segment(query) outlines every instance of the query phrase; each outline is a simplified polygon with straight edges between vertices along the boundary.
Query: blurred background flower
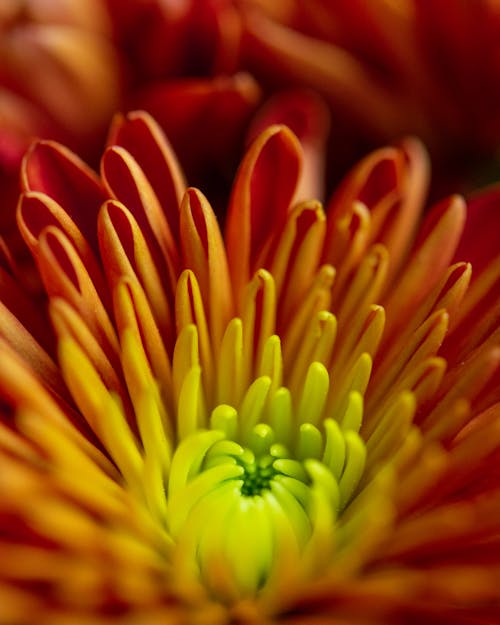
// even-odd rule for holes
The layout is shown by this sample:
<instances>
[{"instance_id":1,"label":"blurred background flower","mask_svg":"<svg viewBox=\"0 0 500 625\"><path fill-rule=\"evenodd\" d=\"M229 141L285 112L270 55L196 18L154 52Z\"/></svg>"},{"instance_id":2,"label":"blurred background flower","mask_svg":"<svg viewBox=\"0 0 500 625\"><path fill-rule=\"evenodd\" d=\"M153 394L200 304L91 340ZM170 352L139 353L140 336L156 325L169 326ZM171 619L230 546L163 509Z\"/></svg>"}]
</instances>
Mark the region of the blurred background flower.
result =
<instances>
[{"instance_id":1,"label":"blurred background flower","mask_svg":"<svg viewBox=\"0 0 500 625\"><path fill-rule=\"evenodd\" d=\"M51 137L65 142L88 160L96 159L105 137L109 119L121 102L121 72L118 54L111 41L112 27L108 13L101 0L87 0L80 2L69 0L4 0L0 7L0 237L8 240L13 248L20 246L15 234L14 211L19 190L19 167L24 152L36 137Z\"/></svg>"},{"instance_id":2,"label":"blurred background flower","mask_svg":"<svg viewBox=\"0 0 500 625\"><path fill-rule=\"evenodd\" d=\"M23 288L14 258L0 257L0 623L40 625L129 623L297 624L326 622L349 625L475 625L498 622L500 558L500 402L498 190L485 190L467 205L459 195L445 198L422 217L429 173L426 151L414 138L369 154L349 173L325 206L301 195L310 187L312 149L303 151L297 137L284 125L266 126L246 152L232 186L224 234L206 197L196 188L188 188L171 146L151 117L142 112L115 117L98 176L69 150L52 141L35 142L23 160L18 227L37 264L47 306L39 306Z\"/></svg>"},{"instance_id":3,"label":"blurred background flower","mask_svg":"<svg viewBox=\"0 0 500 625\"><path fill-rule=\"evenodd\" d=\"M1 70L0 167L3 174L17 172L20 156L32 138L40 136L62 140L95 165L103 140L103 130L115 110L145 109L154 115L164 129L192 183L203 187L218 206L224 206L240 156L255 134L256 115L270 107L273 121L290 125L302 140L303 131L321 127L319 135L325 143L329 113L332 117L328 154L328 192L353 163L368 150L411 133L428 145L433 158L436 194L473 187L478 179L495 178L500 136L500 8L491 0L422 3L412 1L340 2L281 0L271 3L251 0L134 0L124 3L117 0L55 0L9 0L2 3L0 40Z\"/></svg>"},{"instance_id":4,"label":"blurred background flower","mask_svg":"<svg viewBox=\"0 0 500 625\"><path fill-rule=\"evenodd\" d=\"M352 157L359 148L394 140L405 134L414 134L424 141L432 155L435 173L446 178L442 181L461 188L481 173L491 174L492 161L500 156L500 4L493 1L460 2L441 0L433 2L378 0L374 2L314 0L310 2L283 0L271 3L260 0L241 0L236 4L243 8L244 20L242 54L245 66L271 91L284 86L307 86L321 94L330 105L334 121L332 132L335 156Z\"/></svg>"}]
</instances>

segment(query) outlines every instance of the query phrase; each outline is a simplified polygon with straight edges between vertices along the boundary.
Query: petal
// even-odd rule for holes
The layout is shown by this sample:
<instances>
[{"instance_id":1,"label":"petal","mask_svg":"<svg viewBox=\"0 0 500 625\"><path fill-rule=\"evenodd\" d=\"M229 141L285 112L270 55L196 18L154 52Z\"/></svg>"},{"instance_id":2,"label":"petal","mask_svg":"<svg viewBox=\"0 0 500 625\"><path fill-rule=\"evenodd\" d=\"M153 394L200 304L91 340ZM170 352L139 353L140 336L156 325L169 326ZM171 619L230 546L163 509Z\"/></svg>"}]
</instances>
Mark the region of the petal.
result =
<instances>
[{"instance_id":1,"label":"petal","mask_svg":"<svg viewBox=\"0 0 500 625\"><path fill-rule=\"evenodd\" d=\"M303 169L301 178L297 191L297 200L322 199L325 183L324 178L325 172L326 144L329 128L329 113L323 101L311 92L303 91L287 91L271 97L261 109L253 122L248 135L251 140L255 138L269 126L275 124L281 124L290 128L300 141L303 152Z\"/></svg>"},{"instance_id":2,"label":"petal","mask_svg":"<svg viewBox=\"0 0 500 625\"><path fill-rule=\"evenodd\" d=\"M101 342L110 358L116 358L119 351L117 338L108 312L103 304L85 267L71 243L62 232L50 225L41 234L37 251L37 259L43 281L50 296L63 298L76 309L89 328Z\"/></svg>"},{"instance_id":3,"label":"petal","mask_svg":"<svg viewBox=\"0 0 500 625\"><path fill-rule=\"evenodd\" d=\"M21 169L21 184L24 191L37 191L45 194L57 203L70 217L81 231L93 250L97 251L95 225L97 213L101 204L106 198L103 188L95 173L70 151L57 143L50 141L40 141L34 143L25 155Z\"/></svg>"},{"instance_id":4,"label":"petal","mask_svg":"<svg viewBox=\"0 0 500 625\"><path fill-rule=\"evenodd\" d=\"M129 402L125 384L121 371L115 359L114 366L103 348L81 317L68 302L61 298L51 298L49 305L50 316L59 341L69 337L78 345L102 379L106 387L118 394L130 412Z\"/></svg>"},{"instance_id":5,"label":"petal","mask_svg":"<svg viewBox=\"0 0 500 625\"><path fill-rule=\"evenodd\" d=\"M200 363L203 374L203 380L205 389L208 396L211 400L214 390L214 373L213 351L210 340L205 312L198 283L195 274L189 270L185 270L181 275L178 282L175 300L177 330L177 334L180 335L183 329L191 326L195 326L197 330Z\"/></svg>"},{"instance_id":6,"label":"petal","mask_svg":"<svg viewBox=\"0 0 500 625\"><path fill-rule=\"evenodd\" d=\"M149 182L162 208L174 237L177 241L179 230L179 207L185 188L184 178L175 154L159 126L148 114L139 111L128 113L125 117L118 115L113 121L108 138L108 145L115 145L123 147L140 164L146 178Z\"/></svg>"},{"instance_id":7,"label":"petal","mask_svg":"<svg viewBox=\"0 0 500 625\"><path fill-rule=\"evenodd\" d=\"M147 297L159 329L166 343L168 349L173 348L174 338L174 329L172 305L169 300L169 285L165 283L165 276L160 272L158 264L148 246L143 233L131 212L119 202L111 200L103 205L98 218L98 229L99 243L102 255L106 260L104 265L110 287L113 291L122 278L130 278L139 282Z\"/></svg>"},{"instance_id":8,"label":"petal","mask_svg":"<svg viewBox=\"0 0 500 625\"><path fill-rule=\"evenodd\" d=\"M62 383L61 377L56 364L53 360L11 311L0 300L0 337L1 341L15 351L18 355L36 374L40 379L57 393L67 398L67 394ZM5 366L2 360L2 367Z\"/></svg>"},{"instance_id":9,"label":"petal","mask_svg":"<svg viewBox=\"0 0 500 625\"><path fill-rule=\"evenodd\" d=\"M254 265L264 247L277 236L284 226L296 189L300 174L301 158L300 146L294 135L285 127L273 126L260 135L248 151L240 167L233 189L226 224L226 241L228 257L236 301L241 303L242 291L252 272L259 268Z\"/></svg>"},{"instance_id":10,"label":"petal","mask_svg":"<svg viewBox=\"0 0 500 625\"><path fill-rule=\"evenodd\" d=\"M307 292L318 270L326 225L326 219L321 205L314 201L299 203L290 213L282 232L268 252L269 258L261 264L269 269L276 283L277 295L280 299L281 303L279 310L280 327L284 327L296 307Z\"/></svg>"},{"instance_id":11,"label":"petal","mask_svg":"<svg viewBox=\"0 0 500 625\"><path fill-rule=\"evenodd\" d=\"M135 217L152 253L161 253L168 272L168 276L173 289L179 270L179 252L170 227L155 192L140 165L128 151L119 146L109 146L105 152L101 164L101 174L106 188L111 197L124 204Z\"/></svg>"},{"instance_id":12,"label":"petal","mask_svg":"<svg viewBox=\"0 0 500 625\"><path fill-rule=\"evenodd\" d=\"M48 320L44 311L37 307L33 306L33 301L27 293L13 276L0 266L0 307L9 311L15 318L32 336L35 341L50 355L54 356L53 343L53 335L47 331L47 326ZM2 323L3 330L5 328Z\"/></svg>"},{"instance_id":13,"label":"petal","mask_svg":"<svg viewBox=\"0 0 500 625\"><path fill-rule=\"evenodd\" d=\"M91 134L102 130L102 126L116 107L120 88L116 54L109 42L91 31L71 25L59 24L40 24L32 23L30 27L13 29L8 41L9 49L7 56L11 72L19 77L30 98L41 105L42 110L46 110L51 118L55 118L63 128L69 128L72 134ZM33 64L38 66L39 72L32 73ZM102 84L106 84L106 89L102 89Z\"/></svg>"},{"instance_id":14,"label":"petal","mask_svg":"<svg viewBox=\"0 0 500 625\"><path fill-rule=\"evenodd\" d=\"M467 201L467 217L463 234L455 254L455 259L472 263L474 273L474 279L481 274L494 259L499 256L498 233L500 226L499 213L500 209L500 188L493 187L477 193Z\"/></svg>"},{"instance_id":15,"label":"petal","mask_svg":"<svg viewBox=\"0 0 500 625\"><path fill-rule=\"evenodd\" d=\"M424 148L416 139L406 139L399 148L383 148L371 154L354 167L332 198L327 209L329 223L324 252L324 259L337 264L340 268L343 262L342 249L338 247L338 238L342 231L353 226L348 216L354 212L353 203L360 202L370 210L370 222L369 229L362 228L366 232L363 243L365 246L374 241L385 243L391 257L390 278L397 272L408 251L413 238L418 218L422 210L428 182L428 161Z\"/></svg>"},{"instance_id":16,"label":"petal","mask_svg":"<svg viewBox=\"0 0 500 625\"><path fill-rule=\"evenodd\" d=\"M184 198L181 208L181 241L185 267L192 270L197 276L208 319L212 344L215 349L219 346L226 326L233 314L233 304L227 257L225 248L216 218L208 202L201 192L195 189L189 189Z\"/></svg>"},{"instance_id":17,"label":"petal","mask_svg":"<svg viewBox=\"0 0 500 625\"><path fill-rule=\"evenodd\" d=\"M138 106L149 112L156 118L171 142L183 166L189 174L189 179L197 184L201 176L208 171L213 173L214 163L223 171L227 171L237 157L236 152L240 150L246 126L260 99L260 90L254 79L248 74L242 73L232 76L219 75L214 78L173 80L158 84L138 96Z\"/></svg>"},{"instance_id":18,"label":"petal","mask_svg":"<svg viewBox=\"0 0 500 625\"><path fill-rule=\"evenodd\" d=\"M17 212L17 220L20 231L32 254L37 257L37 248L42 231L50 226L64 233L75 249L90 275L92 281L101 298L109 306L110 300L107 290L104 285L103 275L95 255L82 233L68 214L49 196L39 192L27 192L20 196Z\"/></svg>"},{"instance_id":19,"label":"petal","mask_svg":"<svg viewBox=\"0 0 500 625\"><path fill-rule=\"evenodd\" d=\"M406 268L393 288L385 305L387 313L389 335L398 330L406 324L406 319L413 314L414 309L420 304L439 281L453 257L457 245L463 230L465 219L465 206L461 197L455 196L436 205L428 216L420 232L419 237Z\"/></svg>"},{"instance_id":20,"label":"petal","mask_svg":"<svg viewBox=\"0 0 500 625\"><path fill-rule=\"evenodd\" d=\"M266 75L279 76L281 80L307 86L322 94L341 108L343 115L348 115L350 120L354 117L364 130L370 132L391 129L393 134L400 134L401 119L394 111L391 96L385 87L375 81L366 68L355 56L342 48L317 38L310 37L276 23L255 11L248 11L245 22L245 55L249 60L250 69L260 74L264 67Z\"/></svg>"},{"instance_id":21,"label":"petal","mask_svg":"<svg viewBox=\"0 0 500 625\"><path fill-rule=\"evenodd\" d=\"M148 375L136 375L137 384L127 381L128 390L134 395L133 387L139 387L139 392L144 391L144 386L153 385L152 379L159 385L166 407L173 407L172 386L172 373L170 359L153 316L151 308L145 293L135 281L123 277L116 287L114 295L116 323L121 342L124 332L131 333L137 346L136 351L140 350L140 357L136 358L137 368ZM126 364L122 353L122 362L126 369ZM139 378L144 381L139 385ZM129 365L134 365L134 359Z\"/></svg>"}]
</instances>

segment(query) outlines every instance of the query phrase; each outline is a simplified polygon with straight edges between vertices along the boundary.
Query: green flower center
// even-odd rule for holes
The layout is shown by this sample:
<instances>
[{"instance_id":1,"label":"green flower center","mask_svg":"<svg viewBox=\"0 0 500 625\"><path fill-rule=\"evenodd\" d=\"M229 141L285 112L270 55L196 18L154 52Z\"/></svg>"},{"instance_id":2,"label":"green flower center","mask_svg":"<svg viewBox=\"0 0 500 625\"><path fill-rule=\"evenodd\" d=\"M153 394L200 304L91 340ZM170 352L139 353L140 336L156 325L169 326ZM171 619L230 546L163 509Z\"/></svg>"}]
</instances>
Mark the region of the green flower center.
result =
<instances>
[{"instance_id":1,"label":"green flower center","mask_svg":"<svg viewBox=\"0 0 500 625\"><path fill-rule=\"evenodd\" d=\"M309 575L317 574L328 560L328 552L333 549L334 529L339 515L352 497L363 474L366 450L360 436L351 429L345 430L330 417L318 424L302 423L285 428L275 413L268 413L266 422L246 423L234 407L219 404L212 412L209 429L201 429L186 436L179 444L172 458L168 486L168 528L175 544L173 566L178 584L190 588L197 584L220 602L229 603L269 590L283 574L280 568L292 566L290 558Z\"/></svg>"},{"instance_id":2,"label":"green flower center","mask_svg":"<svg viewBox=\"0 0 500 625\"><path fill-rule=\"evenodd\" d=\"M275 458L269 454L264 455L257 459L251 454L247 454L247 457L241 459L240 463L244 470L243 478L243 483L241 487L241 494L248 497L261 495L263 490L269 490L271 481L276 474L276 470L273 465Z\"/></svg>"}]
</instances>

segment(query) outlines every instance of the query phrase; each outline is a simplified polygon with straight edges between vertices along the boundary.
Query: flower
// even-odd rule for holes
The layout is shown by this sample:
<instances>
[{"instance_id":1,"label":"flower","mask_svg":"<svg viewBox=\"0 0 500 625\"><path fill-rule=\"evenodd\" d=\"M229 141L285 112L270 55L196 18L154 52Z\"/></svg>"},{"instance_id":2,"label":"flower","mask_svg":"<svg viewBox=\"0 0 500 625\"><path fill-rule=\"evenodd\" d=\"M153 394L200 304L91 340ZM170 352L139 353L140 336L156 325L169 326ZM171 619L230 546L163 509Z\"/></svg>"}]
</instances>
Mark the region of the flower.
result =
<instances>
[{"instance_id":1,"label":"flower","mask_svg":"<svg viewBox=\"0 0 500 625\"><path fill-rule=\"evenodd\" d=\"M53 624L80 623L234 623L473 624L493 622L499 616L499 362L498 291L500 264L496 235L499 190L488 190L466 205L458 195L440 202L420 224L428 174L424 148L413 138L369 155L352 170L324 209L317 200L295 201L297 188L305 189L301 171L310 172L296 137L286 126L270 126L257 136L243 160L234 183L223 236L209 202L198 189L188 188L170 146L152 118L140 112L115 119L98 177L71 152L50 140L35 143L24 158L18 226L34 257L46 291L47 307L27 297L16 277L16 264L5 255L0 274L0 485L0 622Z\"/></svg>"},{"instance_id":2,"label":"flower","mask_svg":"<svg viewBox=\"0 0 500 625\"><path fill-rule=\"evenodd\" d=\"M338 155L341 140L347 150L354 140L362 144L392 141L405 134L415 134L425 142L440 168L441 176L454 174L453 185L467 184L484 163L499 156L500 138L500 92L498 79L500 70L500 12L498 3L485 0L474 2L451 2L444 0L433 2L379 0L375 2L345 1L331 2L320 0L305 3L293 0L270 3L260 0L241 0L237 3L244 16L242 52L243 65L273 91L280 85L308 86L324 96L332 107L334 120L343 120L334 128L335 151ZM463 171L468 175L464 184Z\"/></svg>"}]
</instances>

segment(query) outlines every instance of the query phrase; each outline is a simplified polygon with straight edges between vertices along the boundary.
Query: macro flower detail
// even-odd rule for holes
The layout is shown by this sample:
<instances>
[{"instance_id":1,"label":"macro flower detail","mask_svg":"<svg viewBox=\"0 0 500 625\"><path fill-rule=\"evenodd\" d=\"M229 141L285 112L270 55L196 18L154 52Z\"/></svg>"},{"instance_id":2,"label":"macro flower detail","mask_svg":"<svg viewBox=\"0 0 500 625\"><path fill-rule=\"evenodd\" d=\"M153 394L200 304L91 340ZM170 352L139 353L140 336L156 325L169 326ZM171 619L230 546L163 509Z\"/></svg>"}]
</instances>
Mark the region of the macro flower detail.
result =
<instances>
[{"instance_id":1,"label":"macro flower detail","mask_svg":"<svg viewBox=\"0 0 500 625\"><path fill-rule=\"evenodd\" d=\"M350 126L350 134L356 134L356 125L361 126L365 135L390 140L404 133L414 133L427 143L436 157L446 155L448 167L452 165L458 150L463 158L471 153L495 157L499 144L499 91L497 87L500 13L497 3L483 0L471 3L450 2L441 0L428 4L413 0L397 3L382 0L371 3L339 1L335 3L319 0L308 3L291 0L270 4L261 0L237 0L242 16L242 64L266 85L298 84L308 86L324 96L331 105L335 118L342 117Z\"/></svg>"},{"instance_id":2,"label":"macro flower detail","mask_svg":"<svg viewBox=\"0 0 500 625\"><path fill-rule=\"evenodd\" d=\"M358 625L414 623L488 623L497 618L500 597L495 580L500 572L499 445L498 246L493 234L499 192L489 189L466 204L458 195L441 201L421 220L428 177L426 152L414 138L370 154L353 169L324 208L318 200L302 198L305 190L316 186L299 141L285 125L265 128L250 146L234 181L223 233L207 198L197 189L187 187L173 151L152 117L137 111L114 119L98 176L62 145L48 141L35 142L22 163L18 227L36 262L45 293L41 303L23 290L14 258L5 252L0 261L0 622L54 624L149 623L352 623ZM481 250L467 235L485 231Z\"/></svg>"}]
</instances>

